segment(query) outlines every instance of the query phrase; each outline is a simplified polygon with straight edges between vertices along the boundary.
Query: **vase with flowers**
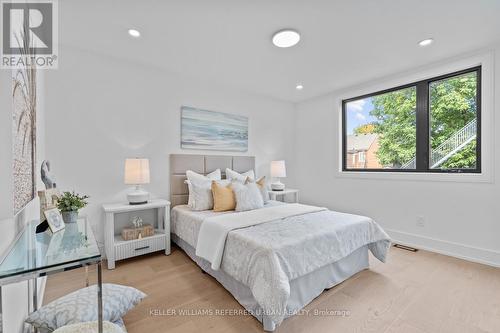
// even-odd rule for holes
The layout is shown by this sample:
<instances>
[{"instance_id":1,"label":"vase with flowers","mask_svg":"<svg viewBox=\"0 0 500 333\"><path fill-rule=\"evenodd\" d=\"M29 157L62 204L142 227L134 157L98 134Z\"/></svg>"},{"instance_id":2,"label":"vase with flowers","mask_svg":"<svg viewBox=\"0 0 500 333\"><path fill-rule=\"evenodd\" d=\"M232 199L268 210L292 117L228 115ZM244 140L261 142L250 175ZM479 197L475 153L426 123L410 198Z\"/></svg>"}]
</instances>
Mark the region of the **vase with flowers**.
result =
<instances>
[{"instance_id":1,"label":"vase with flowers","mask_svg":"<svg viewBox=\"0 0 500 333\"><path fill-rule=\"evenodd\" d=\"M74 192L69 192L67 191L58 197L57 207L61 212L62 216L65 223L75 223L78 218L78 213L81 208L85 207L89 203L85 200L90 197L86 195L81 195Z\"/></svg>"}]
</instances>

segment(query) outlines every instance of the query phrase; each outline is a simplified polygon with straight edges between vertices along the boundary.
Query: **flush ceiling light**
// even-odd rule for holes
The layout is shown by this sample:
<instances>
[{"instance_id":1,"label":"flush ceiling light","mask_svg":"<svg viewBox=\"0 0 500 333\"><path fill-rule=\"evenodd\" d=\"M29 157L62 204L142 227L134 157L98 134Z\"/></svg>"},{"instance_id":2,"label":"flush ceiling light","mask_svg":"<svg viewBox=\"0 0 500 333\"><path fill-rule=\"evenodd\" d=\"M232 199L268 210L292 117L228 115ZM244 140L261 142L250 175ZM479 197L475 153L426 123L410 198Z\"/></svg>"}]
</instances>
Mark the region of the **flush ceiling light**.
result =
<instances>
[{"instance_id":1,"label":"flush ceiling light","mask_svg":"<svg viewBox=\"0 0 500 333\"><path fill-rule=\"evenodd\" d=\"M418 45L423 47L426 46L427 46L433 43L434 39L432 38L427 38L429 39L425 39L418 42Z\"/></svg>"},{"instance_id":2,"label":"flush ceiling light","mask_svg":"<svg viewBox=\"0 0 500 333\"><path fill-rule=\"evenodd\" d=\"M300 40L300 35L297 31L289 29L285 29L277 32L273 35L272 41L275 46L282 48L287 48L296 45Z\"/></svg>"},{"instance_id":3,"label":"flush ceiling light","mask_svg":"<svg viewBox=\"0 0 500 333\"><path fill-rule=\"evenodd\" d=\"M296 86L296 90L302 90L303 89L303 85L299 84Z\"/></svg>"},{"instance_id":4,"label":"flush ceiling light","mask_svg":"<svg viewBox=\"0 0 500 333\"><path fill-rule=\"evenodd\" d=\"M129 35L135 38L141 37L139 36L141 35L139 31L134 29L129 29L128 32Z\"/></svg>"}]
</instances>

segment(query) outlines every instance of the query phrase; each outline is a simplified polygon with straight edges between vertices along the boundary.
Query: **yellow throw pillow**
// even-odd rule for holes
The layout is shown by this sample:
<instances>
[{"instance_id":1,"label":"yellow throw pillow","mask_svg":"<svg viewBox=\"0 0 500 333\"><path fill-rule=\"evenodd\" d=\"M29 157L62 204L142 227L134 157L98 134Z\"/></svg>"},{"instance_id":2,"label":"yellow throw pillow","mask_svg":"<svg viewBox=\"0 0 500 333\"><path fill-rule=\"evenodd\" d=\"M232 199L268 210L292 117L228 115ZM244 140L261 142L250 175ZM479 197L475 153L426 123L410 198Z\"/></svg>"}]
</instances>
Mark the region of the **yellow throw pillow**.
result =
<instances>
[{"instance_id":1,"label":"yellow throw pillow","mask_svg":"<svg viewBox=\"0 0 500 333\"><path fill-rule=\"evenodd\" d=\"M211 188L213 196L214 206L213 211L217 212L233 210L235 209L236 205L235 197L234 192L230 184L226 186L219 185L216 181L212 181Z\"/></svg>"},{"instance_id":2,"label":"yellow throw pillow","mask_svg":"<svg viewBox=\"0 0 500 333\"><path fill-rule=\"evenodd\" d=\"M256 181L256 183L259 187L260 188L262 189L265 185L266 184L265 179L266 177L264 176L262 177Z\"/></svg>"}]
</instances>

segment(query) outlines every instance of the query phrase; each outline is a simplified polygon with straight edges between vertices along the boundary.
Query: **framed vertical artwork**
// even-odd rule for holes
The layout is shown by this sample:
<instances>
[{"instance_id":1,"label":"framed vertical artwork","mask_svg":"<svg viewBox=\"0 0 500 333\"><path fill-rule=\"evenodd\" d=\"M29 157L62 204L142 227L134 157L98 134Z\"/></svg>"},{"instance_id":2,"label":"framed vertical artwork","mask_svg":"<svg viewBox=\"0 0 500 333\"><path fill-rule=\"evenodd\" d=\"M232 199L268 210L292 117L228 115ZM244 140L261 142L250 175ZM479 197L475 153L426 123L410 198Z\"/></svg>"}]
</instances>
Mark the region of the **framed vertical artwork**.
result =
<instances>
[{"instance_id":1,"label":"framed vertical artwork","mask_svg":"<svg viewBox=\"0 0 500 333\"><path fill-rule=\"evenodd\" d=\"M12 144L12 165L13 187L13 209L15 214L22 210L29 202L35 198L36 192L36 181L35 177L36 159L36 105L37 101L36 90L36 68L23 68L12 70L12 84L13 114L12 133L13 137Z\"/></svg>"}]
</instances>

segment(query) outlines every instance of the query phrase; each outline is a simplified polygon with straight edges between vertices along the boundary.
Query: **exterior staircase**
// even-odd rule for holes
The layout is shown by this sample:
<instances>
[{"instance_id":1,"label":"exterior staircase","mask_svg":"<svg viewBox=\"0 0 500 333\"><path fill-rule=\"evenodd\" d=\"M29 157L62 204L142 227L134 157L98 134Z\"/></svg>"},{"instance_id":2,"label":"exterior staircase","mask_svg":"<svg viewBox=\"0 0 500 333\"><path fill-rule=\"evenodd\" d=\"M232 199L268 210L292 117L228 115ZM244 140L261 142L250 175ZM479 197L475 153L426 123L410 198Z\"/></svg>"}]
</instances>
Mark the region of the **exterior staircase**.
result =
<instances>
[{"instance_id":1,"label":"exterior staircase","mask_svg":"<svg viewBox=\"0 0 500 333\"><path fill-rule=\"evenodd\" d=\"M476 138L477 130L477 119L475 118L467 124L462 128L456 132L449 138L436 148L431 150L430 163L431 169L439 166L447 160L456 153L462 149L469 143ZM416 156L413 159L402 165L401 169L416 169Z\"/></svg>"}]
</instances>

